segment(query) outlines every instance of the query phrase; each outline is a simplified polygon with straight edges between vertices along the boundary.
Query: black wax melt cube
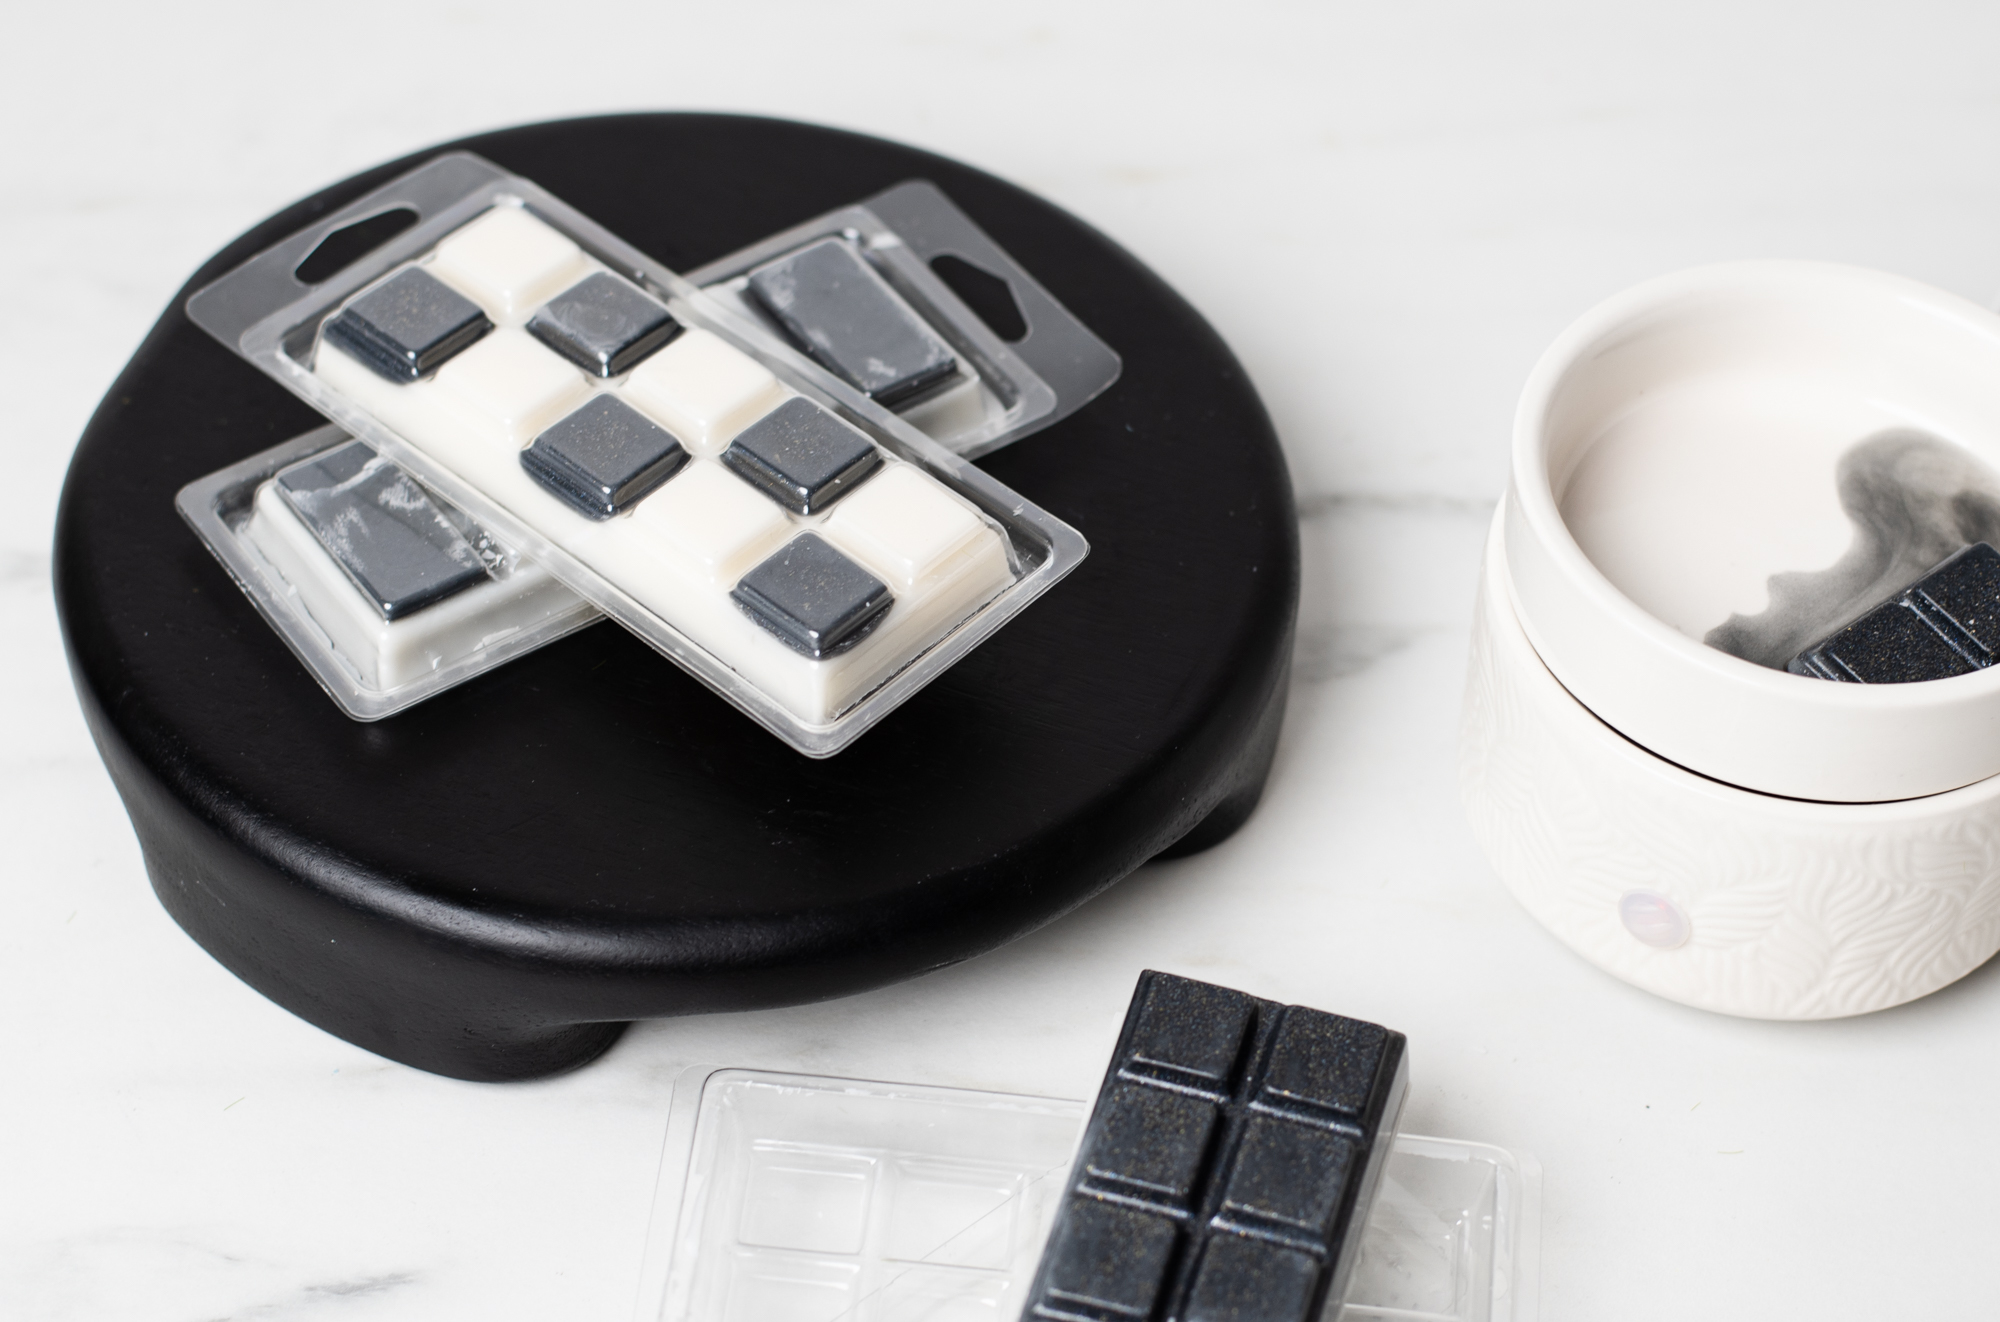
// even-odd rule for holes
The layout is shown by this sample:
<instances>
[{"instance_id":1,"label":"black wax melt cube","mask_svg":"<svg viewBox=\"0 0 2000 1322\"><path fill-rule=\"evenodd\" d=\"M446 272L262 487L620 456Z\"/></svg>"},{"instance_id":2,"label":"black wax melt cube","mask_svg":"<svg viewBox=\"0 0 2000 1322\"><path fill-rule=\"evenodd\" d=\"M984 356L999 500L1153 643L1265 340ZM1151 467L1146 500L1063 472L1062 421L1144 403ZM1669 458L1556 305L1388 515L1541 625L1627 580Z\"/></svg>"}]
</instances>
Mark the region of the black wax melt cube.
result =
<instances>
[{"instance_id":1,"label":"black wax melt cube","mask_svg":"<svg viewBox=\"0 0 2000 1322\"><path fill-rule=\"evenodd\" d=\"M1349 1120L1360 1120L1370 1101L1378 1096L1378 1081L1389 1050L1389 1031L1378 1026L1298 1006L1285 1011L1266 1065L1262 1099L1267 1104L1301 1106Z\"/></svg>"},{"instance_id":2,"label":"black wax melt cube","mask_svg":"<svg viewBox=\"0 0 2000 1322\"><path fill-rule=\"evenodd\" d=\"M371 600L385 619L398 620L488 578L488 567L459 524L446 515L445 508L393 464L378 458L368 446L357 440L281 472L276 479L280 493L348 577Z\"/></svg>"},{"instance_id":3,"label":"black wax melt cube","mask_svg":"<svg viewBox=\"0 0 2000 1322\"><path fill-rule=\"evenodd\" d=\"M1785 668L1795 675L1845 682L1904 683L1951 677L1993 665L2000 641L2000 553L1985 543L1976 543L1947 558L1914 585L1798 655Z\"/></svg>"},{"instance_id":4,"label":"black wax melt cube","mask_svg":"<svg viewBox=\"0 0 2000 1322\"><path fill-rule=\"evenodd\" d=\"M1110 1305L1085 1305L1060 1282L1087 1277L1086 1253L1100 1255L1095 1270L1108 1276L1134 1260L1152 1261L1164 1225L1173 1235L1165 1276L1132 1316L1211 1322L1306 1322L1344 1293L1407 1085L1404 1038L1378 1026L1150 971L1140 979L1029 1300L1033 1318L1104 1320Z\"/></svg>"},{"instance_id":5,"label":"black wax melt cube","mask_svg":"<svg viewBox=\"0 0 2000 1322\"><path fill-rule=\"evenodd\" d=\"M1034 1316L1060 1319L1151 1318L1178 1236L1173 1221L1116 1204L1097 1202L1079 1206L1057 1226L1041 1266L1043 1293L1031 1310Z\"/></svg>"},{"instance_id":6,"label":"black wax melt cube","mask_svg":"<svg viewBox=\"0 0 2000 1322\"><path fill-rule=\"evenodd\" d=\"M1310 1322L1316 1315L1314 1303L1323 1265L1309 1253L1251 1239L1228 1236L1211 1239L1196 1270L1186 1306L1179 1315L1183 1322Z\"/></svg>"},{"instance_id":7,"label":"black wax melt cube","mask_svg":"<svg viewBox=\"0 0 2000 1322\"><path fill-rule=\"evenodd\" d=\"M748 282L751 294L809 354L887 407L906 401L955 374L956 361L951 349L848 242L829 236L753 271Z\"/></svg>"},{"instance_id":8,"label":"black wax melt cube","mask_svg":"<svg viewBox=\"0 0 2000 1322\"><path fill-rule=\"evenodd\" d=\"M324 328L324 336L386 378L398 382L414 381L430 373L492 329L494 325L477 305L420 268L408 268L357 297Z\"/></svg>"},{"instance_id":9,"label":"black wax melt cube","mask_svg":"<svg viewBox=\"0 0 2000 1322\"><path fill-rule=\"evenodd\" d=\"M623 373L672 340L682 329L664 306L630 282L608 272L596 272L549 301L528 321L526 329L545 344L597 376L609 378Z\"/></svg>"},{"instance_id":10,"label":"black wax melt cube","mask_svg":"<svg viewBox=\"0 0 2000 1322\"><path fill-rule=\"evenodd\" d=\"M730 595L744 611L787 645L815 659L835 655L855 645L877 624L894 600L887 585L810 530L793 539L742 578Z\"/></svg>"},{"instance_id":11,"label":"black wax melt cube","mask_svg":"<svg viewBox=\"0 0 2000 1322\"><path fill-rule=\"evenodd\" d=\"M870 476L882 463L882 454L869 438L810 400L795 396L739 433L720 458L728 468L794 513L807 516L821 510Z\"/></svg>"},{"instance_id":12,"label":"black wax melt cube","mask_svg":"<svg viewBox=\"0 0 2000 1322\"><path fill-rule=\"evenodd\" d=\"M1256 1009L1256 1000L1238 991L1184 979L1160 978L1149 984L1132 1030L1131 1067L1217 1093L1226 1094Z\"/></svg>"},{"instance_id":13,"label":"black wax melt cube","mask_svg":"<svg viewBox=\"0 0 2000 1322\"><path fill-rule=\"evenodd\" d=\"M1247 1120L1222 1198L1221 1214L1246 1224L1273 1223L1274 1230L1292 1226L1314 1237L1323 1237L1344 1192L1355 1155L1355 1145L1349 1137L1285 1117L1257 1114Z\"/></svg>"},{"instance_id":14,"label":"black wax melt cube","mask_svg":"<svg viewBox=\"0 0 2000 1322\"><path fill-rule=\"evenodd\" d=\"M1122 1186L1181 1205L1192 1198L1219 1118L1215 1104L1198 1096L1134 1084L1124 1084L1103 1100L1104 1122L1095 1128L1083 1161L1091 1184L1117 1191Z\"/></svg>"},{"instance_id":15,"label":"black wax melt cube","mask_svg":"<svg viewBox=\"0 0 2000 1322\"><path fill-rule=\"evenodd\" d=\"M1933 619L1946 620L1959 632L1961 649L1984 658L1988 665L2000 652L2000 551L1985 543L1976 543L1949 558L1913 587L1912 593L1919 597Z\"/></svg>"},{"instance_id":16,"label":"black wax melt cube","mask_svg":"<svg viewBox=\"0 0 2000 1322\"><path fill-rule=\"evenodd\" d=\"M601 393L544 431L521 454L522 467L547 489L592 518L605 519L631 506L676 473L690 456L673 435L610 394Z\"/></svg>"}]
</instances>

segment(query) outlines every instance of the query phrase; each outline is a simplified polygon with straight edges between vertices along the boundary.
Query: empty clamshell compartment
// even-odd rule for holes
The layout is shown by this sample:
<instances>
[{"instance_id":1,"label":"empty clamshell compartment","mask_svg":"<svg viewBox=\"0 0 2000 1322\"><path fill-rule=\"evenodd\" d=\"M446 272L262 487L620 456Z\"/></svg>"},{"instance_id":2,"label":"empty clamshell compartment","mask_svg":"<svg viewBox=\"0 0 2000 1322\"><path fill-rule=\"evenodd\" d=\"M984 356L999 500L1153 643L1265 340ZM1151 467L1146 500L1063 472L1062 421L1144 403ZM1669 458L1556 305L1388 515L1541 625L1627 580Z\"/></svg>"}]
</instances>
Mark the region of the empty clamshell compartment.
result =
<instances>
[{"instance_id":1,"label":"empty clamshell compartment","mask_svg":"<svg viewBox=\"0 0 2000 1322\"><path fill-rule=\"evenodd\" d=\"M703 1065L685 1071L674 1086L636 1317L644 1322L954 1322L1019 1318L1087 1120L1087 1107L1078 1101ZM1399 1135L1389 1152L1348 1291L1345 1317L1355 1322L1534 1322L1540 1173L1533 1161L1484 1144Z\"/></svg>"}]
</instances>

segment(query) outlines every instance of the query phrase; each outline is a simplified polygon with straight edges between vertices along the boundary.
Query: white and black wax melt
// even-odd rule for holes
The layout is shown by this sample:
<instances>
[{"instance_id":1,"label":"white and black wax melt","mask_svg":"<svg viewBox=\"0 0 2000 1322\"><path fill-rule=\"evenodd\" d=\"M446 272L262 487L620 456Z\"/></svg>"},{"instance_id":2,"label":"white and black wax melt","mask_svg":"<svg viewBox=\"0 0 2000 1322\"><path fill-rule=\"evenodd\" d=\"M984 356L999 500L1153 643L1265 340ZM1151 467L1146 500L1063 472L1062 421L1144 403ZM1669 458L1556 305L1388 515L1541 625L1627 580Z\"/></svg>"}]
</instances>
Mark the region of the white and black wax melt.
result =
<instances>
[{"instance_id":1,"label":"white and black wax melt","mask_svg":"<svg viewBox=\"0 0 2000 1322\"><path fill-rule=\"evenodd\" d=\"M779 430L783 401L808 401L881 452L822 476L851 484L818 525L813 482L793 493L764 469L793 440L757 436L728 467L699 433L671 465L627 435L549 435L599 404L700 330L600 345L560 298L598 273L587 260L532 297L439 281L497 329L457 333L446 315L414 351L472 361L481 339L580 381L526 442L549 453L517 468L545 504L601 531L578 499L641 511L695 471L734 483L785 519L784 549L865 558L840 509L897 473L939 481L1012 542L1011 583L1037 572L1013 509L983 496L1016 492L1034 527L1085 529L1091 553L1061 582L927 676L834 757L804 756L625 628L593 627L491 667L382 720L357 724L327 699L173 508L176 491L321 422L299 398L196 325L180 298L147 338L84 433L65 485L55 553L58 600L81 704L138 832L156 891L177 922L247 983L312 1022L383 1055L443 1074L493 1080L539 1076L586 1063L634 1019L803 1002L851 993L969 958L1045 923L1155 856L1213 845L1246 819L1262 790L1282 714L1299 578L1296 527L1284 462L1262 406L1226 347L1173 291L1101 235L1031 195L952 161L871 139L776 120L645 114L511 129L386 165L296 205L229 245L189 281L191 294L304 230L329 236L296 267L304 284L329 284L421 231L425 218L351 208L386 185L463 151L538 185L670 273L703 266L915 178L929 181L1124 361L1116 385L972 468L767 325L744 341L781 382L765 421ZM384 447L437 494L601 606L531 525ZM385 390L394 357L363 307L332 342ZM1013 314L988 313L993 337L1034 368L1037 302L1024 288ZM908 410L955 388L911 354L889 403ZM986 254L938 247L924 260L948 287ZM783 602L778 571L763 579L729 608L745 618ZM350 312L394 274L362 281L329 314ZM784 619L746 625L774 638Z\"/></svg>"},{"instance_id":2,"label":"white and black wax melt","mask_svg":"<svg viewBox=\"0 0 2000 1322\"><path fill-rule=\"evenodd\" d=\"M889 407L947 385L959 358L847 240L830 238L754 272L811 357L793 349L532 181L471 153L435 157L260 253L188 299L189 318L399 464L803 754L838 753L1081 564L1088 546L1078 530L946 449ZM340 230L396 210L417 217L408 230L328 273L299 274Z\"/></svg>"},{"instance_id":3,"label":"white and black wax melt","mask_svg":"<svg viewBox=\"0 0 2000 1322\"><path fill-rule=\"evenodd\" d=\"M600 619L599 613L540 566L524 558L370 448L335 426L324 426L190 483L175 496L179 512L330 697L352 718L370 720L387 716Z\"/></svg>"}]
</instances>

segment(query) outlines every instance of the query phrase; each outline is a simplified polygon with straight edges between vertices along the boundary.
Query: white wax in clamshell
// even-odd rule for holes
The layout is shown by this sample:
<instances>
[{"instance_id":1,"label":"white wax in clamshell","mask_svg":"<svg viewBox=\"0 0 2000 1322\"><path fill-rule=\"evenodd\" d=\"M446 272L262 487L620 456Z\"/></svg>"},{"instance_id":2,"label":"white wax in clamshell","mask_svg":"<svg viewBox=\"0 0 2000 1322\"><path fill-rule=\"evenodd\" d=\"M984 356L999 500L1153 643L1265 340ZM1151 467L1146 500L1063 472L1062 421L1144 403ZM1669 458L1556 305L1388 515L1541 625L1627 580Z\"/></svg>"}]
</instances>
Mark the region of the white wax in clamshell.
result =
<instances>
[{"instance_id":1,"label":"white wax in clamshell","mask_svg":"<svg viewBox=\"0 0 2000 1322\"><path fill-rule=\"evenodd\" d=\"M300 603L366 687L390 691L577 605L576 596L539 566L523 560L503 578L487 578L393 621L384 618L371 599L349 578L281 496L274 481L265 483L257 493L246 535L297 596Z\"/></svg>"},{"instance_id":2,"label":"white wax in clamshell","mask_svg":"<svg viewBox=\"0 0 2000 1322\"><path fill-rule=\"evenodd\" d=\"M915 466L889 455L876 474L814 518L795 517L712 460L742 429L792 396L768 369L710 332L689 328L622 378L607 382L588 376L516 327L535 310L515 300L501 307L494 289L536 288L545 299L597 268L586 259L564 267L558 245L540 244L521 225L548 228L517 209L498 209L447 240L431 267L482 306L500 327L449 361L429 380L393 383L331 343L320 343L312 369L322 380L808 722L824 723L872 689L1014 581L1002 535L961 497ZM581 515L524 471L519 453L536 435L599 392L610 392L671 431L694 456L678 474L621 515L600 522ZM896 599L864 639L838 655L814 661L793 650L737 607L728 594L742 574L809 527L888 584ZM563 270L563 278L532 282L538 252L542 268ZM451 271L442 270L448 247L460 238L479 239L453 250Z\"/></svg>"},{"instance_id":3,"label":"white wax in clamshell","mask_svg":"<svg viewBox=\"0 0 2000 1322\"><path fill-rule=\"evenodd\" d=\"M572 241L518 207L502 206L493 208L440 243L428 270L480 305L497 324L510 325L525 321L534 309L586 275L596 266Z\"/></svg>"}]
</instances>

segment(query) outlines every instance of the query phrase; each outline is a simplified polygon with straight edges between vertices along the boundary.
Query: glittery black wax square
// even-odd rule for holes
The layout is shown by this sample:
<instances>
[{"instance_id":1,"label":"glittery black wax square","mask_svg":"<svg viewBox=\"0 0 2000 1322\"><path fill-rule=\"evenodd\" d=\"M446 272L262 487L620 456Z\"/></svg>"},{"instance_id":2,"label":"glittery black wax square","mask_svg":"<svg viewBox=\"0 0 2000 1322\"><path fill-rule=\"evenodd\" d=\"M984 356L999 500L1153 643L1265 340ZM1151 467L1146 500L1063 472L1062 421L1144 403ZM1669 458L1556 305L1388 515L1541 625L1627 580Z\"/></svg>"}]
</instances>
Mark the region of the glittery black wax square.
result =
<instances>
[{"instance_id":1,"label":"glittery black wax square","mask_svg":"<svg viewBox=\"0 0 2000 1322\"><path fill-rule=\"evenodd\" d=\"M1254 1224L1265 1220L1297 1228L1316 1240L1325 1238L1355 1164L1356 1143L1345 1134L1277 1116L1253 1115L1247 1121L1223 1191L1222 1215Z\"/></svg>"},{"instance_id":2,"label":"glittery black wax square","mask_svg":"<svg viewBox=\"0 0 2000 1322\"><path fill-rule=\"evenodd\" d=\"M883 462L881 452L868 437L808 399L795 396L739 433L720 458L724 465L792 512L805 516L819 511L868 478Z\"/></svg>"},{"instance_id":3,"label":"glittery black wax square","mask_svg":"<svg viewBox=\"0 0 2000 1322\"><path fill-rule=\"evenodd\" d=\"M787 645L815 660L835 655L857 644L880 620L894 600L887 585L810 530L793 539L742 578L730 595L744 611Z\"/></svg>"},{"instance_id":4,"label":"glittery black wax square","mask_svg":"<svg viewBox=\"0 0 2000 1322\"><path fill-rule=\"evenodd\" d=\"M827 237L777 259L750 274L748 291L809 354L886 407L908 400L956 373L956 359L950 348L846 239Z\"/></svg>"},{"instance_id":5,"label":"glittery black wax square","mask_svg":"<svg viewBox=\"0 0 2000 1322\"><path fill-rule=\"evenodd\" d=\"M443 506L395 465L377 457L368 445L355 441L280 472L276 479L279 493L344 572L388 620L401 619L488 578L488 567L459 524L448 517Z\"/></svg>"},{"instance_id":6,"label":"glittery black wax square","mask_svg":"<svg viewBox=\"0 0 2000 1322\"><path fill-rule=\"evenodd\" d=\"M494 325L477 305L423 270L413 266L359 295L323 328L325 337L389 380L408 383L427 375L492 329Z\"/></svg>"},{"instance_id":7,"label":"glittery black wax square","mask_svg":"<svg viewBox=\"0 0 2000 1322\"><path fill-rule=\"evenodd\" d=\"M1981 668L1957 649L1902 598L1880 606L1788 665L1792 673L1839 681L1879 684L1920 682L1970 673Z\"/></svg>"},{"instance_id":8,"label":"glittery black wax square","mask_svg":"<svg viewBox=\"0 0 2000 1322\"><path fill-rule=\"evenodd\" d=\"M1185 1206L1194 1194L1214 1136L1219 1112L1214 1104L1195 1095L1131 1082L1117 1087L1101 1104L1082 1159L1090 1182L1118 1192L1116 1186L1133 1186L1125 1192Z\"/></svg>"},{"instance_id":9,"label":"glittery black wax square","mask_svg":"<svg viewBox=\"0 0 2000 1322\"><path fill-rule=\"evenodd\" d=\"M1263 1080L1263 1100L1278 1104L1302 1104L1354 1122L1363 1118L1369 1099L1376 1094L1390 1039L1389 1031L1372 1024L1301 1007L1289 1007L1277 1030Z\"/></svg>"},{"instance_id":10,"label":"glittery black wax square","mask_svg":"<svg viewBox=\"0 0 2000 1322\"><path fill-rule=\"evenodd\" d=\"M2000 656L2000 551L1983 542L1973 544L1941 563L1911 589L1932 612L1961 632L1975 658Z\"/></svg>"},{"instance_id":11,"label":"glittery black wax square","mask_svg":"<svg viewBox=\"0 0 2000 1322\"><path fill-rule=\"evenodd\" d=\"M1044 1291L1031 1310L1034 1317L1067 1319L1090 1316L1150 1319L1178 1237L1175 1223L1167 1218L1091 1199L1071 1206L1051 1239L1042 1267Z\"/></svg>"},{"instance_id":12,"label":"glittery black wax square","mask_svg":"<svg viewBox=\"0 0 2000 1322\"><path fill-rule=\"evenodd\" d=\"M622 374L671 341L683 329L663 305L634 284L611 273L602 271L592 274L549 301L528 321L526 329L540 341L593 374L606 378Z\"/></svg>"},{"instance_id":13,"label":"glittery black wax square","mask_svg":"<svg viewBox=\"0 0 2000 1322\"><path fill-rule=\"evenodd\" d=\"M1157 1074L1226 1094L1255 1008L1255 999L1234 990L1185 979L1163 977L1153 980L1137 1013L1126 1064L1140 1073Z\"/></svg>"},{"instance_id":14,"label":"glittery black wax square","mask_svg":"<svg viewBox=\"0 0 2000 1322\"><path fill-rule=\"evenodd\" d=\"M1968 673L1993 665L2000 640L2000 552L1983 542L1954 553L1893 600L1883 603L1791 660L1785 669L1801 676L1845 682L1874 683L1920 682Z\"/></svg>"},{"instance_id":15,"label":"glittery black wax square","mask_svg":"<svg viewBox=\"0 0 2000 1322\"><path fill-rule=\"evenodd\" d=\"M1197 1270L1180 1322L1309 1322L1321 1273L1320 1264L1308 1253L1230 1234L1210 1237Z\"/></svg>"},{"instance_id":16,"label":"glittery black wax square","mask_svg":"<svg viewBox=\"0 0 2000 1322\"><path fill-rule=\"evenodd\" d=\"M677 472L690 456L673 435L610 394L601 393L541 433L521 454L521 464L540 484L591 518L606 519L639 501Z\"/></svg>"}]
</instances>

